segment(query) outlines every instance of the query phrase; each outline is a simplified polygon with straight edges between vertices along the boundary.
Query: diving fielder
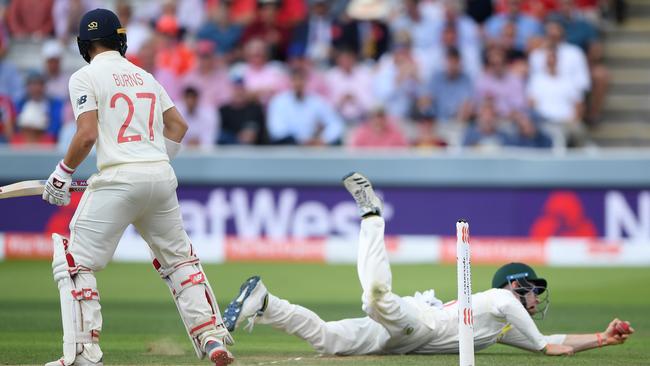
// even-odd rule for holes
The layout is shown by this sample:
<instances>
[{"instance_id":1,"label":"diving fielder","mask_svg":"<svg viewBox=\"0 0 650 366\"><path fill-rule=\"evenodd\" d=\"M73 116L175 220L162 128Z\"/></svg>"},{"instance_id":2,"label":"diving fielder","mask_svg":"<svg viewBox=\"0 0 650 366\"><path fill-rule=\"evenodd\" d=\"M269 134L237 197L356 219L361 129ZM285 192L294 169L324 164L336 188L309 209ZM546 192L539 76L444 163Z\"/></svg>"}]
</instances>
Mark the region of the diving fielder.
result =
<instances>
[{"instance_id":1,"label":"diving fielder","mask_svg":"<svg viewBox=\"0 0 650 366\"><path fill-rule=\"evenodd\" d=\"M148 245L154 258L154 265L170 290L198 357L207 357L217 365L227 365L234 360L223 343L232 341L222 321L213 293L183 227L176 191L177 181L169 162L179 150L187 125L160 84L147 72L126 60L126 34L115 14L107 9L95 9L83 15L79 27L78 45L81 56L89 63L72 75L69 84L70 96L77 125L77 130L64 158L49 177L42 198L55 206L67 205L70 201L69 189L75 168L86 158L92 147L96 144L98 173L88 179L88 187L70 223L70 240L54 234L53 275L59 287L63 330L63 357L46 366L85 365L102 366L103 354L98 344L102 323L95 273L105 267L110 260L123 233L129 224L133 223Z\"/></svg>"},{"instance_id":2,"label":"diving fielder","mask_svg":"<svg viewBox=\"0 0 650 366\"><path fill-rule=\"evenodd\" d=\"M358 275L363 289L362 308L368 317L326 322L313 312L301 306L292 304L269 293L258 276L250 277L241 287L239 296L230 303L224 314L225 325L232 331L247 319L250 330L255 323L268 324L304 339L319 353L333 355L458 353L458 312L456 300L443 305L434 295L433 290L405 297L394 294L391 288L392 278L384 242L384 221L381 216L382 204L374 192L369 181L360 174L354 173L344 178L343 183L356 202L362 217L357 262ZM472 295L474 319L474 344L477 351L498 343L505 344L548 355L569 355L577 352L608 345L622 344L634 331L627 323L614 318L604 332L585 334L559 334L546 336L541 334L532 318L537 312L544 314L547 303L547 281L537 276L533 269L523 263L511 263L500 268L493 277L493 289Z\"/></svg>"}]
</instances>

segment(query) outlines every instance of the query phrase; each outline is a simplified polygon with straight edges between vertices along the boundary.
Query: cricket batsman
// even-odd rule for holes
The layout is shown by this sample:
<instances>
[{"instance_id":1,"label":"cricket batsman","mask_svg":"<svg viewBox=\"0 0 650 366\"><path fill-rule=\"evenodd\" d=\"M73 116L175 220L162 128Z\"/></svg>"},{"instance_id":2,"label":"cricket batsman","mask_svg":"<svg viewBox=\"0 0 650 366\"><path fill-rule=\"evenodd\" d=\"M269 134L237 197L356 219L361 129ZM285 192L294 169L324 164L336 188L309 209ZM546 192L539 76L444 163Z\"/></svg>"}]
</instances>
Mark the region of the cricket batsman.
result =
<instances>
[{"instance_id":1,"label":"cricket batsman","mask_svg":"<svg viewBox=\"0 0 650 366\"><path fill-rule=\"evenodd\" d=\"M234 359L224 344L233 341L222 321L213 293L183 226L176 193L177 179L169 162L177 153L188 126L165 91L152 75L131 63L124 57L127 47L126 33L115 14L107 9L96 9L85 13L79 24L78 47L81 55L88 64L73 74L69 82L70 97L77 125L77 129L63 160L59 162L49 177L42 198L52 204L62 206L70 203L69 189L74 171L88 155L92 147L96 145L98 173L88 179L88 186L70 223L70 240L54 234L53 275L60 292L63 333L63 357L45 366L103 366L103 354L98 343L102 326L100 298L94 273L104 268L111 259L122 235L129 224L133 224L147 243L152 253L154 266L169 288L198 357L207 357L218 366L230 364Z\"/></svg>"},{"instance_id":2,"label":"cricket batsman","mask_svg":"<svg viewBox=\"0 0 650 366\"><path fill-rule=\"evenodd\" d=\"M238 297L231 302L224 314L224 320L229 330L233 330L247 320L249 330L255 323L267 324L299 337L310 343L317 352L330 355L415 354L458 353L458 307L456 301L444 304L435 297L433 290L411 296L401 297L392 292L391 272L384 243L384 221L381 216L382 204L367 178L358 173L353 173L343 179L343 184L357 203L361 218L357 264L358 274L363 290L361 307L368 317L326 322L310 310L277 297L269 292L258 276L251 277L242 285ZM533 268L521 263L511 263L500 268L494 275L492 289L474 294L472 300L474 319L474 346L477 351L497 343L501 343L548 355L567 355L594 348L624 343L634 331L627 323L614 318L605 331L586 334L558 334L545 336L541 334L532 318L534 314L544 313L548 302L547 281L537 276Z\"/></svg>"}]
</instances>

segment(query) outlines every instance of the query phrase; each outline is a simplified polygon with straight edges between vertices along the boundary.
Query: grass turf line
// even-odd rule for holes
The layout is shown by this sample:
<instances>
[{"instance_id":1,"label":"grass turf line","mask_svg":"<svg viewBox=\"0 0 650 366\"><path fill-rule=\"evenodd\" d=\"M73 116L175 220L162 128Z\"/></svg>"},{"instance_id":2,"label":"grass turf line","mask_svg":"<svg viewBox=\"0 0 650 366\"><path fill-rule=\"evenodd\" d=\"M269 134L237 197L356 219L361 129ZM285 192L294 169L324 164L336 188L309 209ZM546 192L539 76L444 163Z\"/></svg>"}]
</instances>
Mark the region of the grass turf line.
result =
<instances>
[{"instance_id":1,"label":"grass turf line","mask_svg":"<svg viewBox=\"0 0 650 366\"><path fill-rule=\"evenodd\" d=\"M590 333L603 330L613 317L630 320L637 332L625 345L590 351L566 358L548 357L498 345L476 354L477 365L647 365L649 360L650 322L646 314L650 306L650 271L646 268L540 268L536 272L549 280L552 302L547 319L537 324L544 333ZM181 322L167 289L151 266L144 264L113 263L97 275L104 316L102 343L107 365L204 365L209 363L196 359ZM44 262L0 262L0 365L41 364L59 357L61 350L61 328L57 289L52 279L50 263ZM222 307L236 294L242 281L252 274L260 274L270 291L291 301L311 308L327 320L364 316L360 306L360 286L356 278L356 268L350 265L278 264L242 263L204 266ZM373 365L458 365L458 359L456 355L403 356L318 357L305 342L266 326L257 326L251 335L240 330L235 333L237 343L232 349L240 365ZM449 300L456 295L456 266L412 265L397 265L393 267L394 292L404 295L434 287L440 299ZM473 286L475 291L488 289L495 266L473 266Z\"/></svg>"}]
</instances>

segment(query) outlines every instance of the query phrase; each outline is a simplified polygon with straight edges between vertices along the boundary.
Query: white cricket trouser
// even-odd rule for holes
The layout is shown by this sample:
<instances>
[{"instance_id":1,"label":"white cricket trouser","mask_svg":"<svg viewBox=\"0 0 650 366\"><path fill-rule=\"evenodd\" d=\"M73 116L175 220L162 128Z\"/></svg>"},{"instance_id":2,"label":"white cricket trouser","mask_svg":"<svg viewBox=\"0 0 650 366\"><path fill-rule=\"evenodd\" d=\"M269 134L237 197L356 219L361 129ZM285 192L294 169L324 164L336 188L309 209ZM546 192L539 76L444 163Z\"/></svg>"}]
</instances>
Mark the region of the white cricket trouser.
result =
<instances>
[{"instance_id":1,"label":"white cricket trouser","mask_svg":"<svg viewBox=\"0 0 650 366\"><path fill-rule=\"evenodd\" d=\"M269 303L263 316L257 322L261 324L269 324L286 332L297 336L309 342L317 352L324 354L353 355L387 353L397 354L408 353L429 342L436 335L421 318L419 309L392 292L392 277L384 242L384 220L376 215L362 220L361 225L357 263L359 278L363 289L362 308L369 317L328 322L323 321L318 315L306 308L293 304L269 294Z\"/></svg>"},{"instance_id":2,"label":"white cricket trouser","mask_svg":"<svg viewBox=\"0 0 650 366\"><path fill-rule=\"evenodd\" d=\"M171 268L176 264L188 259L190 255L190 241L183 227L180 210L176 194L177 181L172 168L167 162L124 164L107 168L89 178L89 184L70 223L70 245L69 249L78 265L87 267L94 271L102 270L112 258L119 241L128 225L133 224L149 246L155 256L164 268Z\"/></svg>"},{"instance_id":3,"label":"white cricket trouser","mask_svg":"<svg viewBox=\"0 0 650 366\"><path fill-rule=\"evenodd\" d=\"M173 169L167 162L124 164L107 168L89 178L89 185L81 200L70 225L70 240L69 251L77 265L85 267L94 272L103 269L112 258L119 241L128 225L133 224L147 243L156 258L164 268L173 268L175 265L190 259L191 247L190 240L183 227L180 209L176 194L177 182ZM190 321L197 322L212 316L212 311L202 292L198 298L193 291L183 291L178 300L182 307L182 311ZM93 314L84 320L84 329L101 330L102 321L99 301L85 301L81 303L83 314Z\"/></svg>"}]
</instances>

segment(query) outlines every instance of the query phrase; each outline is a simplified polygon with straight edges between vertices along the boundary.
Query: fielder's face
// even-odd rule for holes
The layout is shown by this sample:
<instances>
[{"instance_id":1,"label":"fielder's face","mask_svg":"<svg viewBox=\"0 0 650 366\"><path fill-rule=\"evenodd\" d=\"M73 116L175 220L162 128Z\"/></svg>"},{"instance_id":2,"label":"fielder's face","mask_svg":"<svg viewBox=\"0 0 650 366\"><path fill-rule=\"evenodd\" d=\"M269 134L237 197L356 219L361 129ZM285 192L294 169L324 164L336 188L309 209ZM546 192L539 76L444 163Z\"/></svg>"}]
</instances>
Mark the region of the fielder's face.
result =
<instances>
[{"instance_id":1,"label":"fielder's face","mask_svg":"<svg viewBox=\"0 0 650 366\"><path fill-rule=\"evenodd\" d=\"M537 312L537 306L539 302L538 296L533 289L524 296L526 300L526 309L527 311L531 316L536 314Z\"/></svg>"}]
</instances>

